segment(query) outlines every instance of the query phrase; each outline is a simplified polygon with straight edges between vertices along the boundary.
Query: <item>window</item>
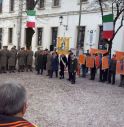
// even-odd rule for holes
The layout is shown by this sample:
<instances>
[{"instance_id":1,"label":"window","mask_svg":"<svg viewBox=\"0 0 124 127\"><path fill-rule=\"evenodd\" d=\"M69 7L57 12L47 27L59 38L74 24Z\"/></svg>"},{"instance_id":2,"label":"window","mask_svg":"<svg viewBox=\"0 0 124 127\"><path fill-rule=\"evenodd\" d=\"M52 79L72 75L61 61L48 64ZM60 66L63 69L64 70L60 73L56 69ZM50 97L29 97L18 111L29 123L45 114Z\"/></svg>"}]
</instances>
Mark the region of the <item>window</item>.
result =
<instances>
[{"instance_id":1,"label":"window","mask_svg":"<svg viewBox=\"0 0 124 127\"><path fill-rule=\"evenodd\" d=\"M0 30L0 50L2 46L2 35L3 31L1 27Z\"/></svg>"},{"instance_id":2,"label":"window","mask_svg":"<svg viewBox=\"0 0 124 127\"><path fill-rule=\"evenodd\" d=\"M26 0L26 8L27 10L31 10L34 9L35 0Z\"/></svg>"},{"instance_id":3,"label":"window","mask_svg":"<svg viewBox=\"0 0 124 127\"><path fill-rule=\"evenodd\" d=\"M80 0L83 2L87 2L89 0Z\"/></svg>"},{"instance_id":4,"label":"window","mask_svg":"<svg viewBox=\"0 0 124 127\"><path fill-rule=\"evenodd\" d=\"M13 36L13 28L9 28L8 31L8 43L11 44L12 44Z\"/></svg>"},{"instance_id":5,"label":"window","mask_svg":"<svg viewBox=\"0 0 124 127\"><path fill-rule=\"evenodd\" d=\"M77 47L83 48L84 47L84 43L85 33L85 26L80 26L79 37L79 41ZM77 30L78 30L78 29L77 28ZM78 38L78 35L77 36ZM77 38L77 40L78 40L78 39Z\"/></svg>"},{"instance_id":6,"label":"window","mask_svg":"<svg viewBox=\"0 0 124 127\"><path fill-rule=\"evenodd\" d=\"M2 8L3 0L0 0L0 13L2 13Z\"/></svg>"},{"instance_id":7,"label":"window","mask_svg":"<svg viewBox=\"0 0 124 127\"><path fill-rule=\"evenodd\" d=\"M98 49L107 49L107 47L102 37L103 27L104 26L99 26L99 36Z\"/></svg>"},{"instance_id":8,"label":"window","mask_svg":"<svg viewBox=\"0 0 124 127\"><path fill-rule=\"evenodd\" d=\"M43 28L37 28L37 44L38 46L42 46L42 40Z\"/></svg>"},{"instance_id":9,"label":"window","mask_svg":"<svg viewBox=\"0 0 124 127\"><path fill-rule=\"evenodd\" d=\"M58 27L52 27L52 38L51 42L52 40L52 44L55 48L56 47L57 41L58 29Z\"/></svg>"},{"instance_id":10,"label":"window","mask_svg":"<svg viewBox=\"0 0 124 127\"><path fill-rule=\"evenodd\" d=\"M60 0L53 0L53 6L55 6L55 7L60 5Z\"/></svg>"},{"instance_id":11,"label":"window","mask_svg":"<svg viewBox=\"0 0 124 127\"><path fill-rule=\"evenodd\" d=\"M39 8L44 8L45 6L45 0L39 0Z\"/></svg>"},{"instance_id":12,"label":"window","mask_svg":"<svg viewBox=\"0 0 124 127\"><path fill-rule=\"evenodd\" d=\"M10 0L10 12L14 11L14 0Z\"/></svg>"}]
</instances>

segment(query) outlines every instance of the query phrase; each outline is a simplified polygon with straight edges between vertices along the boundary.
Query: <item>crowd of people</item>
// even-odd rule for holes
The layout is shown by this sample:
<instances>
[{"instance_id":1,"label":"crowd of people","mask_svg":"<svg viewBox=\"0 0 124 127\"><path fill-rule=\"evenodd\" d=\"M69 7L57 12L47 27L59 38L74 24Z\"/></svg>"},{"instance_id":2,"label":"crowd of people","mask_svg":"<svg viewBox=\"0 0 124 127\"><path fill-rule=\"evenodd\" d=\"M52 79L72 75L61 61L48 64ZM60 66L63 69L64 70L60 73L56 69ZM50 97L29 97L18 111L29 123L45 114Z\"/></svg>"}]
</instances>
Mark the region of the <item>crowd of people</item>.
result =
<instances>
[{"instance_id":1,"label":"crowd of people","mask_svg":"<svg viewBox=\"0 0 124 127\"><path fill-rule=\"evenodd\" d=\"M102 56L103 58L104 54L93 54L92 57L94 57L94 65L92 68L88 68L87 66L86 59L84 63L79 65L79 57L76 57L70 49L69 51L68 58L67 56L63 54L59 55L58 54L56 51L49 51L48 49L42 50L39 47L35 53L30 49L27 50L23 47L19 50L16 49L16 46L13 46L9 51L7 46L3 46L3 48L4 49L0 50L0 73L7 73L7 71L10 73L15 73L16 69L18 72L22 72L27 71L25 72L31 71L32 73L33 69L33 62L34 60L35 69L38 75L42 75L46 70L47 74L46 76L49 76L49 78L52 78L54 73L55 73L56 78L64 79L65 78L64 74L65 70L68 71L68 80L73 84L75 84L76 78L76 72L78 73L82 70L80 74L80 77L85 78L88 72L90 71L90 80L95 80L96 73L97 73L99 69L99 82L105 82L110 83L114 85L115 84L116 74L116 57L114 54L110 60L109 58L109 68L105 69L102 69ZM121 81L120 86L122 86L124 85L123 80L123 75L121 75ZM87 57L92 55L88 53L87 53L86 54L82 54L86 56Z\"/></svg>"},{"instance_id":2,"label":"crowd of people","mask_svg":"<svg viewBox=\"0 0 124 127\"><path fill-rule=\"evenodd\" d=\"M11 73L15 73L17 69L18 72L22 72L27 71L25 72L31 71L32 73L33 69L33 62L34 60L35 70L36 70L38 75L40 74L41 75L43 74L44 70L47 71L47 76L49 76L49 78L52 78L54 73L55 73L55 76L61 78L59 79L64 79L64 72L67 68L68 66L69 74L69 79L68 79L73 85L75 82L76 74L77 60L74 54L70 51L71 53L68 58L63 54L59 56L56 51L49 51L48 49L42 50L39 47L35 53L30 49L27 50L23 47L19 50L16 49L16 46L13 46L9 51L8 46L3 46L3 48L4 49L0 50L0 73L7 73L7 72Z\"/></svg>"}]
</instances>

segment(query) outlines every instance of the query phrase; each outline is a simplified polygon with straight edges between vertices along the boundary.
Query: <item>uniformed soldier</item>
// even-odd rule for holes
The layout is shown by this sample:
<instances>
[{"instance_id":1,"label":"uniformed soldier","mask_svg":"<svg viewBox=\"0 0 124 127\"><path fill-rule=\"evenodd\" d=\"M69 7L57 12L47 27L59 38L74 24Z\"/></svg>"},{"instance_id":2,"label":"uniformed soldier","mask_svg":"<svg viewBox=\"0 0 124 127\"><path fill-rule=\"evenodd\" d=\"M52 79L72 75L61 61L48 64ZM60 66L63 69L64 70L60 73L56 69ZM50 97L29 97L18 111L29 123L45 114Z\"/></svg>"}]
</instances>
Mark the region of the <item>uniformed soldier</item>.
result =
<instances>
[{"instance_id":1,"label":"uniformed soldier","mask_svg":"<svg viewBox=\"0 0 124 127\"><path fill-rule=\"evenodd\" d=\"M8 53L8 49L7 51L8 46L3 46L3 50L2 48L0 55L1 53L1 71L2 73L6 73L7 65Z\"/></svg>"},{"instance_id":2,"label":"uniformed soldier","mask_svg":"<svg viewBox=\"0 0 124 127\"><path fill-rule=\"evenodd\" d=\"M32 71L33 58L33 51L30 49L26 51L27 62L26 65L27 65L26 70L28 73L28 70Z\"/></svg>"},{"instance_id":3,"label":"uniformed soldier","mask_svg":"<svg viewBox=\"0 0 124 127\"><path fill-rule=\"evenodd\" d=\"M18 60L18 72L24 72L25 58L25 50L24 49L26 48L22 47L20 51L19 51L17 56Z\"/></svg>"},{"instance_id":4,"label":"uniformed soldier","mask_svg":"<svg viewBox=\"0 0 124 127\"><path fill-rule=\"evenodd\" d=\"M16 58L17 52L16 54L15 50L13 46L9 52L8 57L8 65L10 74L12 72L14 72L15 68L16 64L15 66L16 62L15 64Z\"/></svg>"},{"instance_id":5,"label":"uniformed soldier","mask_svg":"<svg viewBox=\"0 0 124 127\"><path fill-rule=\"evenodd\" d=\"M17 58L17 56L18 50L16 48L16 46L13 46L13 51L15 51L16 56L15 63L15 67L14 67L16 71Z\"/></svg>"}]
</instances>

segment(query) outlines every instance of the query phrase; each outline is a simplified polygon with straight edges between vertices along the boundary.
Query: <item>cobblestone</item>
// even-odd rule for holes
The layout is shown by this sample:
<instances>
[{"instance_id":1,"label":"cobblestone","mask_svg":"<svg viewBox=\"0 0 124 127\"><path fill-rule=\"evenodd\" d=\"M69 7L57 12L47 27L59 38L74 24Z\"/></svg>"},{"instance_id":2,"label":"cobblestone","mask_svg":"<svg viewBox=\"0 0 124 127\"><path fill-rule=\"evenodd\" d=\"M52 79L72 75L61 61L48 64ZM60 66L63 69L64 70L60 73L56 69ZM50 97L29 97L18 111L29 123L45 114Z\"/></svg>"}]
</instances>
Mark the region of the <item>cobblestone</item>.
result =
<instances>
[{"instance_id":1,"label":"cobblestone","mask_svg":"<svg viewBox=\"0 0 124 127\"><path fill-rule=\"evenodd\" d=\"M23 72L25 73L7 74L1 74L0 77L1 83L7 80L16 80L23 83L23 84L26 88L28 92L28 98L29 102L28 103L29 105L28 110L25 116L25 118L41 127L124 127L124 89L120 88L116 85L113 86L111 85L100 83L96 81L90 81L87 77L86 79L80 78L77 79L77 83L74 85L70 84L66 79L62 80L56 79L57 78L50 79L44 75L45 76L37 75L35 73Z\"/></svg>"}]
</instances>

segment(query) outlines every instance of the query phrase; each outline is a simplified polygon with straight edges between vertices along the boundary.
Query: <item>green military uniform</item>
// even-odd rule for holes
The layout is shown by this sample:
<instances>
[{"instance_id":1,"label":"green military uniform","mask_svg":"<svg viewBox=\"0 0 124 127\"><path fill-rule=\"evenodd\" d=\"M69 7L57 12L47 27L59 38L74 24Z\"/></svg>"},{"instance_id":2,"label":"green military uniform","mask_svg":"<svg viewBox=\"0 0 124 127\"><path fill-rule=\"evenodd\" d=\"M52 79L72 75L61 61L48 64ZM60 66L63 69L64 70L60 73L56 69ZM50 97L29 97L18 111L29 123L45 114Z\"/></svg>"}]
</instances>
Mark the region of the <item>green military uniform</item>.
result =
<instances>
[{"instance_id":1,"label":"green military uniform","mask_svg":"<svg viewBox=\"0 0 124 127\"><path fill-rule=\"evenodd\" d=\"M25 50L22 48L18 53L17 57L18 59L18 71L21 72L19 71L23 72L24 71L25 61Z\"/></svg>"},{"instance_id":2,"label":"green military uniform","mask_svg":"<svg viewBox=\"0 0 124 127\"><path fill-rule=\"evenodd\" d=\"M32 50L28 50L26 51L27 63L26 62L27 68L26 67L27 72L29 68L31 72L32 70L33 58L33 51Z\"/></svg>"},{"instance_id":3,"label":"green military uniform","mask_svg":"<svg viewBox=\"0 0 124 127\"><path fill-rule=\"evenodd\" d=\"M8 55L8 50L4 48L5 49L2 49L0 53L1 67L1 72L6 73L6 71L7 67L6 69L7 65Z\"/></svg>"},{"instance_id":4,"label":"green military uniform","mask_svg":"<svg viewBox=\"0 0 124 127\"><path fill-rule=\"evenodd\" d=\"M16 58L16 53L14 49L12 48L10 52L9 50L8 61L8 65L10 74L12 71L13 73L15 68L16 64L15 66L16 62L15 64Z\"/></svg>"}]
</instances>

